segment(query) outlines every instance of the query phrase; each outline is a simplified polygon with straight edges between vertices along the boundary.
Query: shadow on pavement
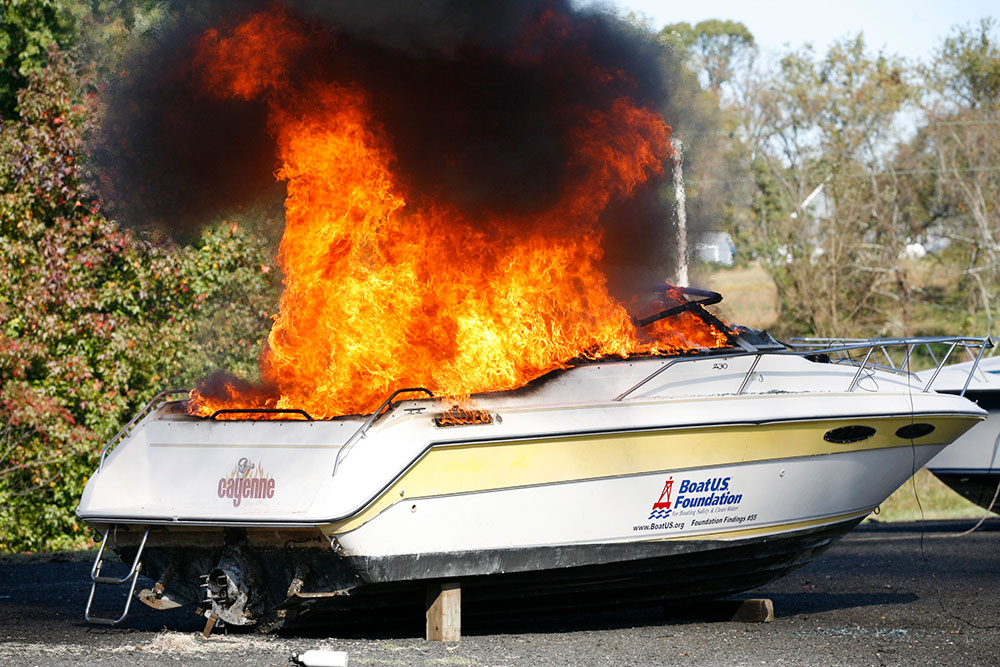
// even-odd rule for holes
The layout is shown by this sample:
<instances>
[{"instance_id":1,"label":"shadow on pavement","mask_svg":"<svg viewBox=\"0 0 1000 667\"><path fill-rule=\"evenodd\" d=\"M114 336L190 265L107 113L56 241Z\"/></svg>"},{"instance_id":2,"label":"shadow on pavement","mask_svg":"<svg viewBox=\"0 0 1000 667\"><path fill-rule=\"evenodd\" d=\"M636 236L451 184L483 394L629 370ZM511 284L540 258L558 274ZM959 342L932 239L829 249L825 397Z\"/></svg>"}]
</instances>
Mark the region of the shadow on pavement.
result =
<instances>
[{"instance_id":1,"label":"shadow on pavement","mask_svg":"<svg viewBox=\"0 0 1000 667\"><path fill-rule=\"evenodd\" d=\"M898 522L885 522L873 521L862 524L853 530L849 535L880 533L893 534L917 534L921 533L934 534L952 534L956 536L973 528L979 522L979 518L965 518L961 519L934 520ZM1000 517L991 514L976 531L985 533L1000 532Z\"/></svg>"}]
</instances>

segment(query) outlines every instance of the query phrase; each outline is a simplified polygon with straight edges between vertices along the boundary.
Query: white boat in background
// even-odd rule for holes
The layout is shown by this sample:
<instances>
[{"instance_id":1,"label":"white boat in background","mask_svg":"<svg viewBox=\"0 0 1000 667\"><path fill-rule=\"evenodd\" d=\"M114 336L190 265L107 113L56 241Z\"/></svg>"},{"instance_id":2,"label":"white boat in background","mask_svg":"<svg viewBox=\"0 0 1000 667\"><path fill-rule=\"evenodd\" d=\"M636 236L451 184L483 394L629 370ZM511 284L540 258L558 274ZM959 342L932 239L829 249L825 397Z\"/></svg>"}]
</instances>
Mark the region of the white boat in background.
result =
<instances>
[{"instance_id":1,"label":"white boat in background","mask_svg":"<svg viewBox=\"0 0 1000 667\"><path fill-rule=\"evenodd\" d=\"M106 448L81 500L77 515L106 536L94 564L86 617L92 621L115 625L126 617L97 618L91 609L98 584L120 583L135 589L139 569L158 582L138 597L157 609L188 603L227 623L272 628L290 622L397 607L423 610L428 585L446 580L460 584L464 612L521 606L605 604L611 599L688 600L718 597L754 588L805 564L860 521L931 458L985 417L985 411L961 396L934 392L906 372L874 363L875 349L913 346L914 340L867 342L814 351L789 349L765 335L744 331L725 349L672 357L657 356L586 362L547 375L518 390L472 396L473 406L457 407L423 389L400 389L373 414L316 421L289 413L280 421L202 419L188 415L183 402L159 396ZM124 578L101 576L105 546L133 567ZM934 339L980 350L989 339Z\"/></svg>"},{"instance_id":2,"label":"white boat in background","mask_svg":"<svg viewBox=\"0 0 1000 667\"><path fill-rule=\"evenodd\" d=\"M941 393L963 394L989 413L987 420L975 426L927 464L928 470L955 491L977 505L992 511L1000 511L998 499L1000 484L1000 357L992 356L979 360L950 365L941 369L934 388ZM924 370L921 377L929 377L930 372Z\"/></svg>"},{"instance_id":3,"label":"white boat in background","mask_svg":"<svg viewBox=\"0 0 1000 667\"><path fill-rule=\"evenodd\" d=\"M995 511L1000 509L1000 380L1000 356L984 356L984 350L993 346L992 341L976 350L974 346L963 346L969 361L948 364L957 346L948 339L914 339L907 348L905 357L898 366L889 352L878 345L880 339L792 338L792 344L796 349L817 351L825 347L865 343L875 344L876 356L882 356L891 367L903 368L916 348L920 348L933 365L928 369L915 373L914 378L922 389L933 385L934 391L967 397L989 413L989 419L976 425L927 463L926 468L948 486L972 502L986 509Z\"/></svg>"}]
</instances>

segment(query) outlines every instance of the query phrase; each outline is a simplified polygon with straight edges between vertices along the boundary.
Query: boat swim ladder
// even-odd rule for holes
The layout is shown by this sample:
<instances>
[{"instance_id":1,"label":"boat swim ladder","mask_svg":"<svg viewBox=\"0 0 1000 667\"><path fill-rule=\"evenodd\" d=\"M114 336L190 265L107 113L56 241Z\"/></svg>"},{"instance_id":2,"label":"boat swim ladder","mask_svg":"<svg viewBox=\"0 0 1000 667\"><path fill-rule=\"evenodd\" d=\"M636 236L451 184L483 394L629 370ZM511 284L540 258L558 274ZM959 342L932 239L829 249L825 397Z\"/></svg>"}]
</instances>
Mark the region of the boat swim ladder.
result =
<instances>
[{"instance_id":1,"label":"boat swim ladder","mask_svg":"<svg viewBox=\"0 0 1000 667\"><path fill-rule=\"evenodd\" d=\"M85 609L85 618L88 623L113 626L123 621L128 614L141 569L141 558L149 533L150 529L147 525L129 571L124 577L100 576L104 564L103 555L113 530L117 530L117 524L110 524L105 531L91 570L92 585ZM117 619L112 618L92 616L91 609L98 585L122 586L126 584L130 585L123 612Z\"/></svg>"}]
</instances>

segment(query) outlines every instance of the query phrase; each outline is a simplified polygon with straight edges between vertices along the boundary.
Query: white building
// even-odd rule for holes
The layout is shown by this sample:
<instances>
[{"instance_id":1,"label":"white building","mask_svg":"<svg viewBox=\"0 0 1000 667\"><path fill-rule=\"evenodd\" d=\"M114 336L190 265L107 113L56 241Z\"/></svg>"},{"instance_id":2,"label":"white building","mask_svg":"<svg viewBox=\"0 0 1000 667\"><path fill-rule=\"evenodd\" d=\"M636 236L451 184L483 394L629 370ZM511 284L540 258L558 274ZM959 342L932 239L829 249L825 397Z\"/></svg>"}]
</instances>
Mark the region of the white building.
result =
<instances>
[{"instance_id":1,"label":"white building","mask_svg":"<svg viewBox=\"0 0 1000 667\"><path fill-rule=\"evenodd\" d=\"M698 259L707 262L731 266L734 260L735 246L730 235L725 232L708 232L702 235L696 246L695 252Z\"/></svg>"}]
</instances>

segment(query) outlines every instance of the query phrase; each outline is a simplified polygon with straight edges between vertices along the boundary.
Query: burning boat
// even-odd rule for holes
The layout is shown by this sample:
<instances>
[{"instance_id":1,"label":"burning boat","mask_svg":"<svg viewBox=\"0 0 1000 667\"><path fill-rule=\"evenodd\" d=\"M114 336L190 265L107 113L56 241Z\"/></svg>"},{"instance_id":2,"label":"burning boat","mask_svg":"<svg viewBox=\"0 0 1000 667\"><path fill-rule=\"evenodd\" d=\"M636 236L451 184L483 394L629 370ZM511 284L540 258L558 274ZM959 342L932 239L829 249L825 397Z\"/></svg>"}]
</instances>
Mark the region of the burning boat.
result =
<instances>
[{"instance_id":1,"label":"burning boat","mask_svg":"<svg viewBox=\"0 0 1000 667\"><path fill-rule=\"evenodd\" d=\"M81 499L78 515L105 536L94 564L88 619L98 587L116 582L135 590L139 571L156 581L138 597L157 609L189 603L230 624L275 627L311 615L422 604L428 585L460 584L465 609L601 602L621 596L679 600L719 596L757 586L808 561L861 519L922 464L983 417L984 412L962 397L915 390L907 373L788 349L763 335L730 328L704 310L712 295L665 290L661 306L650 311L628 299L669 266L674 208L679 230L684 197L663 194L667 181L683 182L666 113L684 100L663 68L673 57L656 37L625 21L580 11L560 0L522 3L398 3L394 12L367 13L342 3L227 3L218 23L180 31L173 61L158 60L107 116L111 154L136 158L107 179L147 203L195 214L200 194L221 205L264 178L285 184L284 229L277 258L285 287L261 359L259 385L208 381L179 401L161 394L108 446ZM104 568L107 549L132 566L126 577L111 577ZM177 178L196 181L180 192L163 190Z\"/></svg>"},{"instance_id":2,"label":"burning boat","mask_svg":"<svg viewBox=\"0 0 1000 667\"><path fill-rule=\"evenodd\" d=\"M551 600L595 601L618 596L677 601L718 597L756 587L806 563L864 518L916 470L981 420L986 413L962 396L934 392L904 371L875 364L871 353L892 343L856 343L814 352L790 349L763 335L742 331L724 348L691 354L580 362L516 390L481 394L458 406L421 388L399 388L372 414L313 421L305 411L281 410L257 420L253 409L223 411L200 419L162 394L107 446L82 498L77 514L105 536L93 570L95 584L120 582L135 589L139 569L157 582L138 597L157 609L189 603L228 623L269 628L323 613L421 604L428 584L457 581L467 610L504 603L537 606ZM123 579L101 577L105 546L133 567ZM860 351L865 359L845 362L834 355ZM952 345L983 345L982 340L954 339Z\"/></svg>"}]
</instances>

